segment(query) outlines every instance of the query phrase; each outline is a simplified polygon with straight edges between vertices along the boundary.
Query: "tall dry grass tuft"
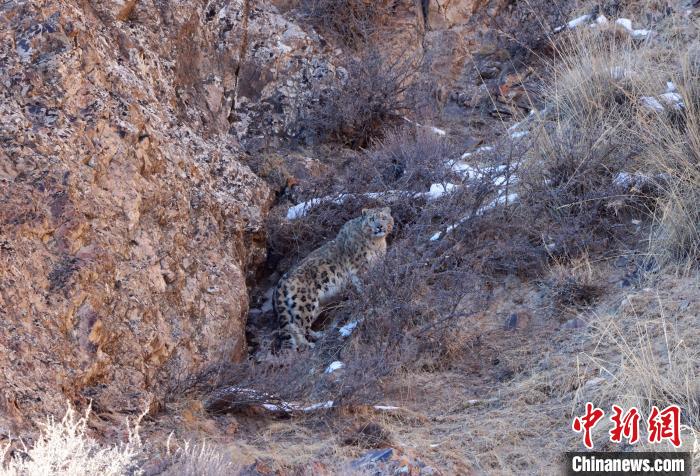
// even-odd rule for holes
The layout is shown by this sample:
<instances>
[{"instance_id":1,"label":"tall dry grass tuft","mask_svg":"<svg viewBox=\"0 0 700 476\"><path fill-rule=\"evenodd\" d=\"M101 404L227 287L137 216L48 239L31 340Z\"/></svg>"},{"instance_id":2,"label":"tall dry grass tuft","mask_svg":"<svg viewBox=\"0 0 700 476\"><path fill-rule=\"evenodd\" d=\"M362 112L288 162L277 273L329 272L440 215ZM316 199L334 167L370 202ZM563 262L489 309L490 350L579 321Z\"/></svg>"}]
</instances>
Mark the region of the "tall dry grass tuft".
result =
<instances>
[{"instance_id":1,"label":"tall dry grass tuft","mask_svg":"<svg viewBox=\"0 0 700 476\"><path fill-rule=\"evenodd\" d=\"M210 476L231 475L240 474L241 466L234 463L231 452L222 449L205 442L199 444L195 444L185 441L184 445L171 452L169 447L166 458L167 462L167 468L162 474L177 476Z\"/></svg>"},{"instance_id":2,"label":"tall dry grass tuft","mask_svg":"<svg viewBox=\"0 0 700 476\"><path fill-rule=\"evenodd\" d=\"M668 64L667 51L646 43L636 43L625 34L621 35L614 30L590 31L576 31L556 46L554 59L550 65L551 76L545 83L544 90L545 96L552 106L558 121L565 120L583 121L582 125L591 125L603 119L606 124L615 128L623 123L628 125L639 106L640 97L658 94L666 89L668 70L664 67Z\"/></svg>"},{"instance_id":3,"label":"tall dry grass tuft","mask_svg":"<svg viewBox=\"0 0 700 476\"><path fill-rule=\"evenodd\" d=\"M636 407L645 417L649 415L652 405L662 409L670 405L677 405L681 407L682 440L690 450L697 441L696 436L700 430L700 372L697 349L700 339L693 313L698 311L695 301L687 308L677 306L689 289L696 287L693 279L685 278L675 280L667 275L670 284L663 289L647 289L628 295L617 310L592 321L592 332L597 341L596 348L587 356L592 367L597 368L604 381L596 390L595 397L604 406L616 404L626 409Z\"/></svg>"},{"instance_id":4,"label":"tall dry grass tuft","mask_svg":"<svg viewBox=\"0 0 700 476\"><path fill-rule=\"evenodd\" d=\"M660 63L666 61L666 52L651 45L632 42L627 35L619 35L615 30L573 32L555 47L555 59L549 64L549 77L542 90L547 106L535 123L532 144L521 166L522 212L529 214L547 247L549 254L558 259L563 257L576 258L590 251L603 251L612 245L629 239L629 231L622 224L631 216L636 218L648 213L654 204L648 189L639 189L621 179L645 169L641 156L644 147L639 138L647 114L644 99L664 92L670 78Z\"/></svg>"},{"instance_id":5,"label":"tall dry grass tuft","mask_svg":"<svg viewBox=\"0 0 700 476\"><path fill-rule=\"evenodd\" d=\"M647 166L664 190L657 209L654 232L651 237L651 253L663 264L676 266L681 271L688 272L697 266L700 255L700 209L698 205L700 198L700 84L698 80L700 72L700 57L696 47L681 58L679 72L673 79L683 103L682 109L656 113L647 119L639 138L645 145L644 159Z\"/></svg>"},{"instance_id":6,"label":"tall dry grass tuft","mask_svg":"<svg viewBox=\"0 0 700 476\"><path fill-rule=\"evenodd\" d=\"M9 461L0 467L0 474L8 476L64 474L74 476L110 475L119 476L125 474L141 474L138 458L141 450L141 442L138 432L138 421L135 428L129 428L128 442L112 446L103 446L88 434L87 424L90 413L90 408L80 417L70 405L62 421L57 421L51 416L42 426L41 435L31 448L26 448L22 451L15 450L11 454ZM3 460L11 452L9 443L2 451Z\"/></svg>"}]
</instances>

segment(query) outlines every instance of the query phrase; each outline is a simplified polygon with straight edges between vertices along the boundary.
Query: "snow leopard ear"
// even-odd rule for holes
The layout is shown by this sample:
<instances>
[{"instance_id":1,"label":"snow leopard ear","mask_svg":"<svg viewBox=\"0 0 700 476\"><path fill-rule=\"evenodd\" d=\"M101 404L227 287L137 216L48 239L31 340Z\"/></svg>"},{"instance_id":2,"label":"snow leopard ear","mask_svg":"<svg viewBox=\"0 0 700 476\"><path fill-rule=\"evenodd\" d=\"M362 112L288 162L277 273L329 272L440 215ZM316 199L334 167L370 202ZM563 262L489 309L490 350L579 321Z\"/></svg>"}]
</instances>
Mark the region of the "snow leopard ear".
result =
<instances>
[{"instance_id":1,"label":"snow leopard ear","mask_svg":"<svg viewBox=\"0 0 700 476\"><path fill-rule=\"evenodd\" d=\"M363 208L362 211L362 216L365 217L369 214L371 210L367 208Z\"/></svg>"}]
</instances>

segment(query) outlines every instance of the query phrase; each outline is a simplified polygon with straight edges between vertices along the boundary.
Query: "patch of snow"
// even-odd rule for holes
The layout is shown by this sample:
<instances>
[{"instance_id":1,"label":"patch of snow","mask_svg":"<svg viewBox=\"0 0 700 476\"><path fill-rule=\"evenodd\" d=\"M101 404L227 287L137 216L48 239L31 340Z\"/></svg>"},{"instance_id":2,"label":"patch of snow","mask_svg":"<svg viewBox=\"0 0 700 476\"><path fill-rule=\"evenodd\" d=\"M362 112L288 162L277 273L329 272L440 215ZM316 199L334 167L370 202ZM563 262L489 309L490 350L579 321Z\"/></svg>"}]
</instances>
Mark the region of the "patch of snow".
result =
<instances>
[{"instance_id":1,"label":"patch of snow","mask_svg":"<svg viewBox=\"0 0 700 476\"><path fill-rule=\"evenodd\" d=\"M221 9L218 13L218 19L221 20L225 19L227 15L227 6L225 6L221 8Z\"/></svg>"},{"instance_id":2,"label":"patch of snow","mask_svg":"<svg viewBox=\"0 0 700 476\"><path fill-rule=\"evenodd\" d=\"M632 23L630 19L624 18L618 18L615 23L621 26L627 30L631 32L633 31Z\"/></svg>"},{"instance_id":3,"label":"patch of snow","mask_svg":"<svg viewBox=\"0 0 700 476\"><path fill-rule=\"evenodd\" d=\"M517 202L518 198L519 198L517 193L511 193L507 195L501 195L488 204L481 207L476 213L476 215L480 215L500 205ZM470 217L464 217L455 223L450 225L442 232L437 232L431 236L430 241L437 241L451 232L466 221Z\"/></svg>"},{"instance_id":4,"label":"patch of snow","mask_svg":"<svg viewBox=\"0 0 700 476\"><path fill-rule=\"evenodd\" d=\"M437 199L443 195L454 190L458 186L448 183L446 184L431 184L429 191L423 192L416 192L400 190L389 190L382 192L369 192L357 195L354 194L344 193L316 198L294 205L287 210L286 219L291 221L303 217L312 209L324 203L330 203L341 204L351 197L356 196L377 199L394 196L406 196L416 198L424 197L429 200Z\"/></svg>"},{"instance_id":5,"label":"patch of snow","mask_svg":"<svg viewBox=\"0 0 700 476\"><path fill-rule=\"evenodd\" d=\"M650 32L650 30L642 29L638 29L630 32L631 36L635 39L643 39L649 36Z\"/></svg>"},{"instance_id":6,"label":"patch of snow","mask_svg":"<svg viewBox=\"0 0 700 476\"><path fill-rule=\"evenodd\" d=\"M393 411L398 410L401 408L396 406L374 405L376 406L373 406L374 409L384 411Z\"/></svg>"},{"instance_id":7,"label":"patch of snow","mask_svg":"<svg viewBox=\"0 0 700 476\"><path fill-rule=\"evenodd\" d=\"M335 361L328 365L329 366L325 369L325 373L329 374L332 373L337 370L342 369L345 365L340 361Z\"/></svg>"},{"instance_id":8,"label":"patch of snow","mask_svg":"<svg viewBox=\"0 0 700 476\"><path fill-rule=\"evenodd\" d=\"M663 111L664 109L663 105L659 102L656 98L648 96L644 96L640 98L642 106L648 109L658 111Z\"/></svg>"},{"instance_id":9,"label":"patch of snow","mask_svg":"<svg viewBox=\"0 0 700 476\"><path fill-rule=\"evenodd\" d=\"M684 108L683 99L681 95L675 92L668 92L660 95L659 99L671 107L676 110L680 110Z\"/></svg>"},{"instance_id":10,"label":"patch of snow","mask_svg":"<svg viewBox=\"0 0 700 476\"><path fill-rule=\"evenodd\" d=\"M360 322L360 320L356 320L348 323L341 327L338 331L342 337L349 337Z\"/></svg>"},{"instance_id":11,"label":"patch of snow","mask_svg":"<svg viewBox=\"0 0 700 476\"><path fill-rule=\"evenodd\" d=\"M595 20L597 24L602 25L608 24L608 20L606 16L601 14Z\"/></svg>"},{"instance_id":12,"label":"patch of snow","mask_svg":"<svg viewBox=\"0 0 700 476\"><path fill-rule=\"evenodd\" d=\"M447 135L445 130L432 126L434 127L431 127L431 131L438 135L443 136Z\"/></svg>"},{"instance_id":13,"label":"patch of snow","mask_svg":"<svg viewBox=\"0 0 700 476\"><path fill-rule=\"evenodd\" d=\"M494 146L483 146L471 152L466 152L462 154L461 159L463 160L475 154L486 152L489 152L494 150Z\"/></svg>"},{"instance_id":14,"label":"patch of snow","mask_svg":"<svg viewBox=\"0 0 700 476\"><path fill-rule=\"evenodd\" d=\"M342 203L347 198L347 194L341 194L336 196L328 196L319 198L315 198L305 202L302 202L289 208L286 216L287 220L293 220L305 216L309 210L323 203L329 202Z\"/></svg>"},{"instance_id":15,"label":"patch of snow","mask_svg":"<svg viewBox=\"0 0 700 476\"><path fill-rule=\"evenodd\" d=\"M572 20L567 23L567 27L570 29L573 29L590 20L591 19L591 15L590 14L586 14Z\"/></svg>"},{"instance_id":16,"label":"patch of snow","mask_svg":"<svg viewBox=\"0 0 700 476\"><path fill-rule=\"evenodd\" d=\"M673 81L668 81L666 84L667 88L666 92L674 92L678 89Z\"/></svg>"},{"instance_id":17,"label":"patch of snow","mask_svg":"<svg viewBox=\"0 0 700 476\"><path fill-rule=\"evenodd\" d=\"M488 204L484 206L477 210L477 214L483 214L484 212L503 204L516 202L519 198L517 193L511 193L507 195L501 195Z\"/></svg>"},{"instance_id":18,"label":"patch of snow","mask_svg":"<svg viewBox=\"0 0 700 476\"><path fill-rule=\"evenodd\" d=\"M304 412L311 412L320 409L325 409L332 408L334 404L334 401L330 400L329 401L317 403L300 409Z\"/></svg>"},{"instance_id":19,"label":"patch of snow","mask_svg":"<svg viewBox=\"0 0 700 476\"><path fill-rule=\"evenodd\" d=\"M429 192L422 194L428 198L428 199L433 200L437 199L444 195L453 191L456 187L456 185L451 183L441 184L431 184Z\"/></svg>"},{"instance_id":20,"label":"patch of snow","mask_svg":"<svg viewBox=\"0 0 700 476\"><path fill-rule=\"evenodd\" d=\"M510 134L510 136L512 139L516 139L524 137L528 135L529 135L529 131L515 131Z\"/></svg>"},{"instance_id":21,"label":"patch of snow","mask_svg":"<svg viewBox=\"0 0 700 476\"><path fill-rule=\"evenodd\" d=\"M659 173L652 176L639 172L630 173L625 171L621 171L613 178L613 183L618 186L628 188L637 187L641 187L645 185L651 185L666 182L670 179L667 173Z\"/></svg>"}]
</instances>

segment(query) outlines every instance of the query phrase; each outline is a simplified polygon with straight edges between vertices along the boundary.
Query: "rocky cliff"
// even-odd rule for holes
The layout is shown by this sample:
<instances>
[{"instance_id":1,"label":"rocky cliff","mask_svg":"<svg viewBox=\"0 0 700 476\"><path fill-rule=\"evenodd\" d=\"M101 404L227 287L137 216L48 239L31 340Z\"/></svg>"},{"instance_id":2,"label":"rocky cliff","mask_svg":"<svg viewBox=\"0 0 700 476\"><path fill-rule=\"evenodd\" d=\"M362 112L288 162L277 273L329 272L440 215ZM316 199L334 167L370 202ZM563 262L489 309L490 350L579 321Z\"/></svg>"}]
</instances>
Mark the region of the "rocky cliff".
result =
<instances>
[{"instance_id":1,"label":"rocky cliff","mask_svg":"<svg viewBox=\"0 0 700 476\"><path fill-rule=\"evenodd\" d=\"M0 434L14 434L37 415L62 412L67 400L83 405L90 399L99 414L139 411L163 398L161 388L209 362L240 359L245 351L243 332L248 305L245 277L265 258L264 216L271 200L269 188L240 161L241 153L235 136L229 134L229 119L243 44L242 21L233 28L230 18L244 14L238 6L208 11L200 1L154 2L9 1L0 5L0 141L0 354Z\"/></svg>"}]
</instances>

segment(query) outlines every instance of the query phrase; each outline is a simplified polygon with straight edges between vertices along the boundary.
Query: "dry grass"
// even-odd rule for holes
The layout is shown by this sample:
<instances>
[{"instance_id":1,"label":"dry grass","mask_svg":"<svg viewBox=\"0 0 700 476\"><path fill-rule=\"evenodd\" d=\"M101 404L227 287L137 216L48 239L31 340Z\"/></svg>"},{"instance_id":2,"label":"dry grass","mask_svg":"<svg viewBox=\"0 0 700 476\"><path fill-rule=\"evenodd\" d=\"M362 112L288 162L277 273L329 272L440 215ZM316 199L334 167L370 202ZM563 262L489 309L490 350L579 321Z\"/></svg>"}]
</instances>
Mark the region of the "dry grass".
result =
<instances>
[{"instance_id":1,"label":"dry grass","mask_svg":"<svg viewBox=\"0 0 700 476\"><path fill-rule=\"evenodd\" d=\"M636 173L647 168L641 158L645 146L639 138L648 112L643 107L643 96L656 96L665 91L669 79L666 52L648 44L637 44L614 30L587 31L573 33L556 45L556 55L549 68L548 82L543 86L543 96L547 97L547 107L534 126L534 139L521 168L521 211L529 216L551 256L557 260L577 258L588 253L612 252L617 246L634 247L637 239L626 224L631 219L644 219L653 213L659 191L657 187L642 187L620 182L619 177Z\"/></svg>"},{"instance_id":2,"label":"dry grass","mask_svg":"<svg viewBox=\"0 0 700 476\"><path fill-rule=\"evenodd\" d=\"M87 427L90 411L88 407L84 416L79 416L70 405L62 421L56 421L50 416L43 425L40 436L31 447L12 451L9 444L3 449L3 460L10 454L10 460L0 467L0 473L9 476L19 475L62 474L74 476L102 474L106 475L141 474L139 470L139 459L141 448L141 441L138 434L138 421L135 429L129 429L128 442L112 446L104 446L90 436Z\"/></svg>"},{"instance_id":3,"label":"dry grass","mask_svg":"<svg viewBox=\"0 0 700 476\"><path fill-rule=\"evenodd\" d=\"M189 442L184 442L182 446L171 452L169 447L165 460L167 462L163 465L167 467L161 474L183 476L207 476L230 475L240 474L241 466L237 464L233 461L233 451L204 442L200 444L192 444Z\"/></svg>"},{"instance_id":4,"label":"dry grass","mask_svg":"<svg viewBox=\"0 0 700 476\"><path fill-rule=\"evenodd\" d=\"M650 241L650 252L661 264L674 266L686 272L695 267L700 256L700 213L695 205L699 197L700 120L697 47L684 48L674 42L635 44L625 36L610 34L587 34L579 35L563 47L561 57L554 69L553 81L547 95L552 99L552 120L542 128L531 165L538 183L547 183L544 202L550 212L556 212L556 220L577 218L574 228L578 236L586 238L579 244L588 249L596 232L602 230L609 236L621 211L654 216L656 225ZM679 110L662 101L664 110L652 110L644 105L648 98L660 98L667 90L669 81L675 84L684 106ZM613 181L619 172L639 175L638 183L624 189ZM678 51L689 51L678 57ZM540 191L534 194L540 200Z\"/></svg>"},{"instance_id":5,"label":"dry grass","mask_svg":"<svg viewBox=\"0 0 700 476\"><path fill-rule=\"evenodd\" d=\"M593 399L606 408L615 403L627 409L634 406L647 417L653 405L662 408L675 403L681 407L682 438L685 450L693 450L697 444L696 436L700 430L700 388L698 384L699 371L697 350L700 338L694 318L700 310L696 291L698 278L677 278L665 274L658 287L645 289L625 296L617 312L607 313L592 321L591 337L596 346L584 354L582 361L598 371L603 381L595 388L595 396L583 394L579 395L579 400Z\"/></svg>"},{"instance_id":6,"label":"dry grass","mask_svg":"<svg viewBox=\"0 0 700 476\"><path fill-rule=\"evenodd\" d=\"M700 86L697 81L700 66L697 55L697 50L692 50L679 60L681 72L673 76L673 80L678 86L678 92L683 99L684 109L671 114L665 113L655 114L647 120L640 136L640 140L644 140L645 147L644 156L645 162L651 171L661 178L659 185L665 189L657 209L655 230L651 242L651 252L662 264L674 264L686 272L696 268L700 257L700 212L697 205L700 194L700 103Z\"/></svg>"},{"instance_id":7,"label":"dry grass","mask_svg":"<svg viewBox=\"0 0 700 476\"><path fill-rule=\"evenodd\" d=\"M553 306L551 312L559 318L574 317L584 310L589 308L597 302L605 292L605 276L592 265L589 258L585 255L570 261L560 262L555 261L549 267L544 285L545 291Z\"/></svg>"}]
</instances>

